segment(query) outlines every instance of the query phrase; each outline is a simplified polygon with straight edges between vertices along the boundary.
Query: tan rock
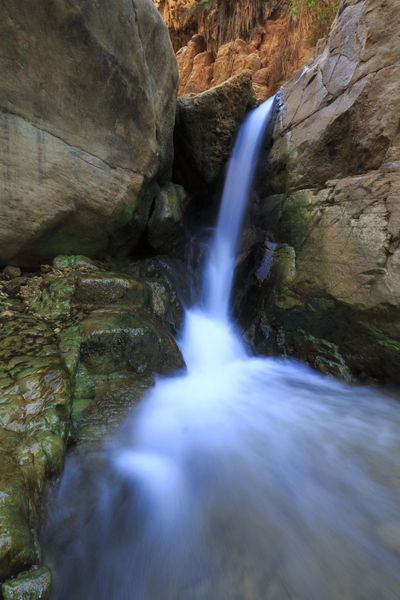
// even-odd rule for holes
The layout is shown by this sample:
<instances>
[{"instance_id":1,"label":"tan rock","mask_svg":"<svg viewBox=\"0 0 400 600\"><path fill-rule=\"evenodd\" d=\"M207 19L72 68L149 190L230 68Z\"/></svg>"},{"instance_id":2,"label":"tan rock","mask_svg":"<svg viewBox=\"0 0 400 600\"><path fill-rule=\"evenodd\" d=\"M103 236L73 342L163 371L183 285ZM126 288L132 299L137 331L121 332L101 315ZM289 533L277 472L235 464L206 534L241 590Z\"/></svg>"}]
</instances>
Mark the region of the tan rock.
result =
<instances>
[{"instance_id":1,"label":"tan rock","mask_svg":"<svg viewBox=\"0 0 400 600\"><path fill-rule=\"evenodd\" d=\"M111 4L103 0L94 4L78 0L45 1L34 5L18 0L0 5L0 63L2 74L0 94L0 177L3 183L0 208L0 264L30 265L61 252L82 252L91 256L106 249L111 234L130 221L142 194L144 182L170 170L172 157L172 134L177 77L176 64L167 30L151 0L136 0L129 4L119 0Z\"/></svg>"},{"instance_id":2,"label":"tan rock","mask_svg":"<svg viewBox=\"0 0 400 600\"><path fill-rule=\"evenodd\" d=\"M198 54L194 57L192 70L185 86L184 91L185 94L199 93L205 91L210 88L210 84L213 76L213 56L211 52L207 51Z\"/></svg>"}]
</instances>

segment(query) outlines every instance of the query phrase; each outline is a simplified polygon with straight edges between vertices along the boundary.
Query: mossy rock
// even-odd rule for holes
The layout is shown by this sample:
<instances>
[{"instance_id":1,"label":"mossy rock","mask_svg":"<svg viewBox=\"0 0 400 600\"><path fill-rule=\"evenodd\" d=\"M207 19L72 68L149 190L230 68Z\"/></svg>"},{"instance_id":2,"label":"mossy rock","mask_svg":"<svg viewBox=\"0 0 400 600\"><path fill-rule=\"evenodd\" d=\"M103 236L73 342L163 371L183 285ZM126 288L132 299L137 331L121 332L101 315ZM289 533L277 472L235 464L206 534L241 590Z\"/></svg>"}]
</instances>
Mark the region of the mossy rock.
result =
<instances>
[{"instance_id":1,"label":"mossy rock","mask_svg":"<svg viewBox=\"0 0 400 600\"><path fill-rule=\"evenodd\" d=\"M0 579L8 579L40 562L40 551L37 540L37 532L43 487L47 477L61 472L67 439L94 439L98 441L114 429L129 409L152 383L152 373L163 373L180 368L183 364L181 355L170 333L153 313L152 290L142 278L110 271L81 257L70 256L55 260L56 269L46 266L41 274L13 279L11 290L7 281L0 283ZM19 587L14 579L8 593L18 593L25 586Z\"/></svg>"},{"instance_id":2,"label":"mossy rock","mask_svg":"<svg viewBox=\"0 0 400 600\"><path fill-rule=\"evenodd\" d=\"M147 285L140 281L131 277L113 273L101 272L90 274L77 277L75 288L74 299L78 304L104 306L119 304L128 304L134 306L151 306L151 293L150 289Z\"/></svg>"},{"instance_id":3,"label":"mossy rock","mask_svg":"<svg viewBox=\"0 0 400 600\"><path fill-rule=\"evenodd\" d=\"M167 330L153 318L143 312L134 312L113 308L115 309L100 309L91 313L90 317L81 323L82 333L81 358L90 372L103 373L111 373L117 371L126 371L141 374L150 374L154 372L164 373L184 365L180 353L173 339Z\"/></svg>"},{"instance_id":4,"label":"mossy rock","mask_svg":"<svg viewBox=\"0 0 400 600\"><path fill-rule=\"evenodd\" d=\"M51 583L52 579L50 570L46 567L39 568L36 568L21 574L14 579L5 582L2 586L2 594L4 600L47 600L50 596Z\"/></svg>"}]
</instances>

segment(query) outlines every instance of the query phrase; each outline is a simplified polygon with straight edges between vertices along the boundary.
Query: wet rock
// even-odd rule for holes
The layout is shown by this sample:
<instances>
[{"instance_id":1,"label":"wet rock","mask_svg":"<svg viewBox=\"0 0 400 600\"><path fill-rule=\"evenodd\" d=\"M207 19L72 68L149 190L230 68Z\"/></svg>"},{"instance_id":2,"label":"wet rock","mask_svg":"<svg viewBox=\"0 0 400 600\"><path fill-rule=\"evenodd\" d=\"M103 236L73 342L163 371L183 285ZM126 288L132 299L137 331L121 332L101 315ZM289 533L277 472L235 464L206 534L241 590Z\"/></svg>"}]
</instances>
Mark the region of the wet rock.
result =
<instances>
[{"instance_id":1,"label":"wet rock","mask_svg":"<svg viewBox=\"0 0 400 600\"><path fill-rule=\"evenodd\" d=\"M82 253L92 256L106 251L111 236L130 223L142 204L149 181L165 179L171 169L172 157L172 135L178 77L176 62L168 32L151 0L143 0L87 3L83 0L47 0L35 6L19 1L0 5L0 53L2 57L2 87L0 95L0 174L4 184L0 209L0 264L35 266L59 253ZM131 230L131 237L139 236L147 224L145 220L136 223L139 232Z\"/></svg>"},{"instance_id":2,"label":"wet rock","mask_svg":"<svg viewBox=\"0 0 400 600\"><path fill-rule=\"evenodd\" d=\"M46 476L60 471L68 428L70 398L68 373L59 352L54 334L46 324L29 315L9 311L9 315L2 315L0 323L0 437L1 456L0 467L0 577L5 579L28 567L39 558L35 530L40 507L40 495Z\"/></svg>"},{"instance_id":3,"label":"wet rock","mask_svg":"<svg viewBox=\"0 0 400 600\"><path fill-rule=\"evenodd\" d=\"M93 265L83 257L63 257L54 262L58 268L28 278L18 278L0 284L0 579L7 580L41 561L37 532L43 486L48 477L61 472L67 440L84 441L86 445L98 443L118 425L126 413L152 384L153 374L170 372L183 367L182 358L173 338L154 310L152 289L143 278L110 271L100 264ZM17 579L6 583L7 594L31 593L26 579ZM25 283L11 292L7 287L20 279Z\"/></svg>"},{"instance_id":4,"label":"wet rock","mask_svg":"<svg viewBox=\"0 0 400 600\"><path fill-rule=\"evenodd\" d=\"M51 579L51 572L45 567L34 569L20 575L16 578L3 583L2 588L1 587L4 600L46 600L50 597Z\"/></svg>"},{"instance_id":5,"label":"wet rock","mask_svg":"<svg viewBox=\"0 0 400 600\"><path fill-rule=\"evenodd\" d=\"M155 372L165 373L176 367L183 366L182 359L175 343L167 331L146 314L123 309L105 308L92 312L90 316L81 323L82 336L81 349L81 358L90 371L103 374L119 371L130 371L140 374L151 374Z\"/></svg>"},{"instance_id":6,"label":"wet rock","mask_svg":"<svg viewBox=\"0 0 400 600\"><path fill-rule=\"evenodd\" d=\"M146 281L151 290L152 296L151 300L152 310L157 317L167 326L175 336L179 330L183 321L183 302L187 305L191 305L191 286L194 281L188 281L188 274L186 266L183 262L175 258L164 258L161 257L132 262L124 267L126 271L130 273L134 276Z\"/></svg>"},{"instance_id":7,"label":"wet rock","mask_svg":"<svg viewBox=\"0 0 400 600\"><path fill-rule=\"evenodd\" d=\"M398 42L400 19L397 3L393 0L343 2L327 43L313 63L290 80L282 89L283 108L277 128L270 163L270 177L266 182L272 193L263 202L261 222L272 240L291 249L293 260L290 277L279 269L278 253L268 282L254 287L252 302L259 298L259 313L269 335L259 333L267 348L273 350L282 331L286 336L288 352L301 357L300 343L289 343L300 329L312 338L326 340L334 345L355 375L399 380L400 332L397 315L400 303L400 212L398 200L400 192L400 148L398 126L398 108L400 101L400 48Z\"/></svg>"},{"instance_id":8,"label":"wet rock","mask_svg":"<svg viewBox=\"0 0 400 600\"><path fill-rule=\"evenodd\" d=\"M148 222L147 233L147 238L150 246L160 253L172 254L177 251L182 251L184 240L184 235L185 213L189 199L183 187L177 184L169 183L161 189L155 197L153 211Z\"/></svg>"},{"instance_id":9,"label":"wet rock","mask_svg":"<svg viewBox=\"0 0 400 600\"><path fill-rule=\"evenodd\" d=\"M90 275L81 275L77 277L76 281L74 298L76 302L85 305L101 305L126 304L140 306L149 306L151 294L150 288L142 282L126 276L100 271Z\"/></svg>"},{"instance_id":10,"label":"wet rock","mask_svg":"<svg viewBox=\"0 0 400 600\"><path fill-rule=\"evenodd\" d=\"M237 129L248 110L255 105L255 99L251 81L251 73L246 71L211 89L198 95L178 98L175 134L175 147L176 157L175 168L177 179L190 192L197 193L206 186L214 186L230 154Z\"/></svg>"}]
</instances>

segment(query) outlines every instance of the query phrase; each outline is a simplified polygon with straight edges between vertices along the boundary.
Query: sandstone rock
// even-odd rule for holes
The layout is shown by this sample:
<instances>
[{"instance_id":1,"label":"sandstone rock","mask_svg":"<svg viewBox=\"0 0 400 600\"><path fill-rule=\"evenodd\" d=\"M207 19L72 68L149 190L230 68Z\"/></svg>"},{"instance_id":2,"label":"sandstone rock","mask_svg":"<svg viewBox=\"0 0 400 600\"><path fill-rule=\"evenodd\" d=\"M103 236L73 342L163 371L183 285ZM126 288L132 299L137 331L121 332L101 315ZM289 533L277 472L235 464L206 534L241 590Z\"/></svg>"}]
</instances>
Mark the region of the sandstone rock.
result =
<instances>
[{"instance_id":1,"label":"sandstone rock","mask_svg":"<svg viewBox=\"0 0 400 600\"><path fill-rule=\"evenodd\" d=\"M400 97L400 48L398 41L400 15L396 0L343 1L338 16L324 50L312 64L294 77L282 90L283 108L271 157L272 190L276 195L264 199L264 224L276 242L292 247L293 267L289 278L272 269L269 282L261 286L263 325L265 333L260 335L267 350L277 348L277 337L286 337L286 350L301 355L301 345L296 340L298 331L334 343L355 374L399 379L400 333L398 314L400 303L400 204L400 140L398 128Z\"/></svg>"},{"instance_id":2,"label":"sandstone rock","mask_svg":"<svg viewBox=\"0 0 400 600\"><path fill-rule=\"evenodd\" d=\"M246 71L207 91L192 97L186 96L178 99L175 134L176 168L179 182L183 184L185 188L196 193L206 185L214 185L218 178L224 165L230 154L238 126L249 109L255 105L255 99L251 83L251 75L250 71Z\"/></svg>"},{"instance_id":3,"label":"sandstone rock","mask_svg":"<svg viewBox=\"0 0 400 600\"><path fill-rule=\"evenodd\" d=\"M177 79L176 63L167 30L151 0L88 3L81 0L48 0L34 5L20 1L2 3L0 10L0 49L2 73L0 97L0 175L3 185L0 212L0 264L32 265L62 252L95 255L106 250L110 235L129 222L138 210L147 181L168 175L172 159L172 137Z\"/></svg>"},{"instance_id":4,"label":"sandstone rock","mask_svg":"<svg viewBox=\"0 0 400 600\"><path fill-rule=\"evenodd\" d=\"M291 11L288 2L280 0L243 0L239 3L218 0L211 5L193 0L155 0L169 29L177 55L180 77L179 95L201 92L247 69L253 73L254 88L258 102L262 102L275 93L282 83L312 58L316 41L325 36L337 10L337 0L325 0L322 12L318 6L311 8L300 2L296 14Z\"/></svg>"}]
</instances>

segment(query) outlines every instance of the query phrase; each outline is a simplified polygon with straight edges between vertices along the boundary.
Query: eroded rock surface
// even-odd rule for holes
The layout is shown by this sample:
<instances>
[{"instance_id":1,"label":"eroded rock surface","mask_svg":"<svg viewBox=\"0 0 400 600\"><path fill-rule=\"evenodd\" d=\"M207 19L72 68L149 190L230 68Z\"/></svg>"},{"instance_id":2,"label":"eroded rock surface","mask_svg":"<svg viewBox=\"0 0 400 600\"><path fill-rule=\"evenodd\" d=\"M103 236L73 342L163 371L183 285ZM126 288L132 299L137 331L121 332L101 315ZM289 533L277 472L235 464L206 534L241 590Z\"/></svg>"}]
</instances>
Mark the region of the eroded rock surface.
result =
<instances>
[{"instance_id":1,"label":"eroded rock surface","mask_svg":"<svg viewBox=\"0 0 400 600\"><path fill-rule=\"evenodd\" d=\"M109 271L105 267L82 256L66 256L55 259L53 267L44 267L41 274L33 274L0 281L0 455L0 583L42 562L37 536L42 492L46 478L60 473L67 443L78 443L83 452L95 446L115 429L132 406L152 384L154 373L167 373L183 367L182 357L168 328L161 321L168 308L168 292L160 282L156 291L143 279L126 274ZM29 595L30 590L47 580L45 571L33 571L3 584L3 598L30 598L48 597ZM159 306L160 288L164 289L164 313Z\"/></svg>"},{"instance_id":2,"label":"eroded rock surface","mask_svg":"<svg viewBox=\"0 0 400 600\"><path fill-rule=\"evenodd\" d=\"M261 304L258 334L260 347L301 355L305 335L314 350L320 338L333 342L354 373L399 380L400 334L398 315L400 300L400 145L399 122L400 90L400 11L396 0L346 1L341 2L340 11L324 50L311 65L291 79L282 89L283 107L271 158L272 194L263 201L263 223L277 244L274 263L266 284L254 283L253 300L257 297L257 286L261 285Z\"/></svg>"},{"instance_id":3,"label":"eroded rock surface","mask_svg":"<svg viewBox=\"0 0 400 600\"><path fill-rule=\"evenodd\" d=\"M251 70L254 89L259 102L269 97L301 66L307 63L313 56L316 42L326 35L337 9L337 1L331 0L311 4L304 2L292 3L287 0L242 0L238 3L227 0L215 0L204 2L197 0L154 0L169 29L177 57L180 75L179 94L184 95L202 92L246 70Z\"/></svg>"},{"instance_id":4,"label":"eroded rock surface","mask_svg":"<svg viewBox=\"0 0 400 600\"><path fill-rule=\"evenodd\" d=\"M2 74L0 97L0 176L2 183L0 213L0 264L35 265L60 253L83 253L94 256L107 248L111 236L140 213L130 237L135 238L146 225L146 211L139 211L149 181L168 177L172 161L172 135L178 74L174 55L167 29L151 0L143 0L89 3L82 0L45 0L39 3L5 0L0 6L0 63Z\"/></svg>"}]
</instances>

